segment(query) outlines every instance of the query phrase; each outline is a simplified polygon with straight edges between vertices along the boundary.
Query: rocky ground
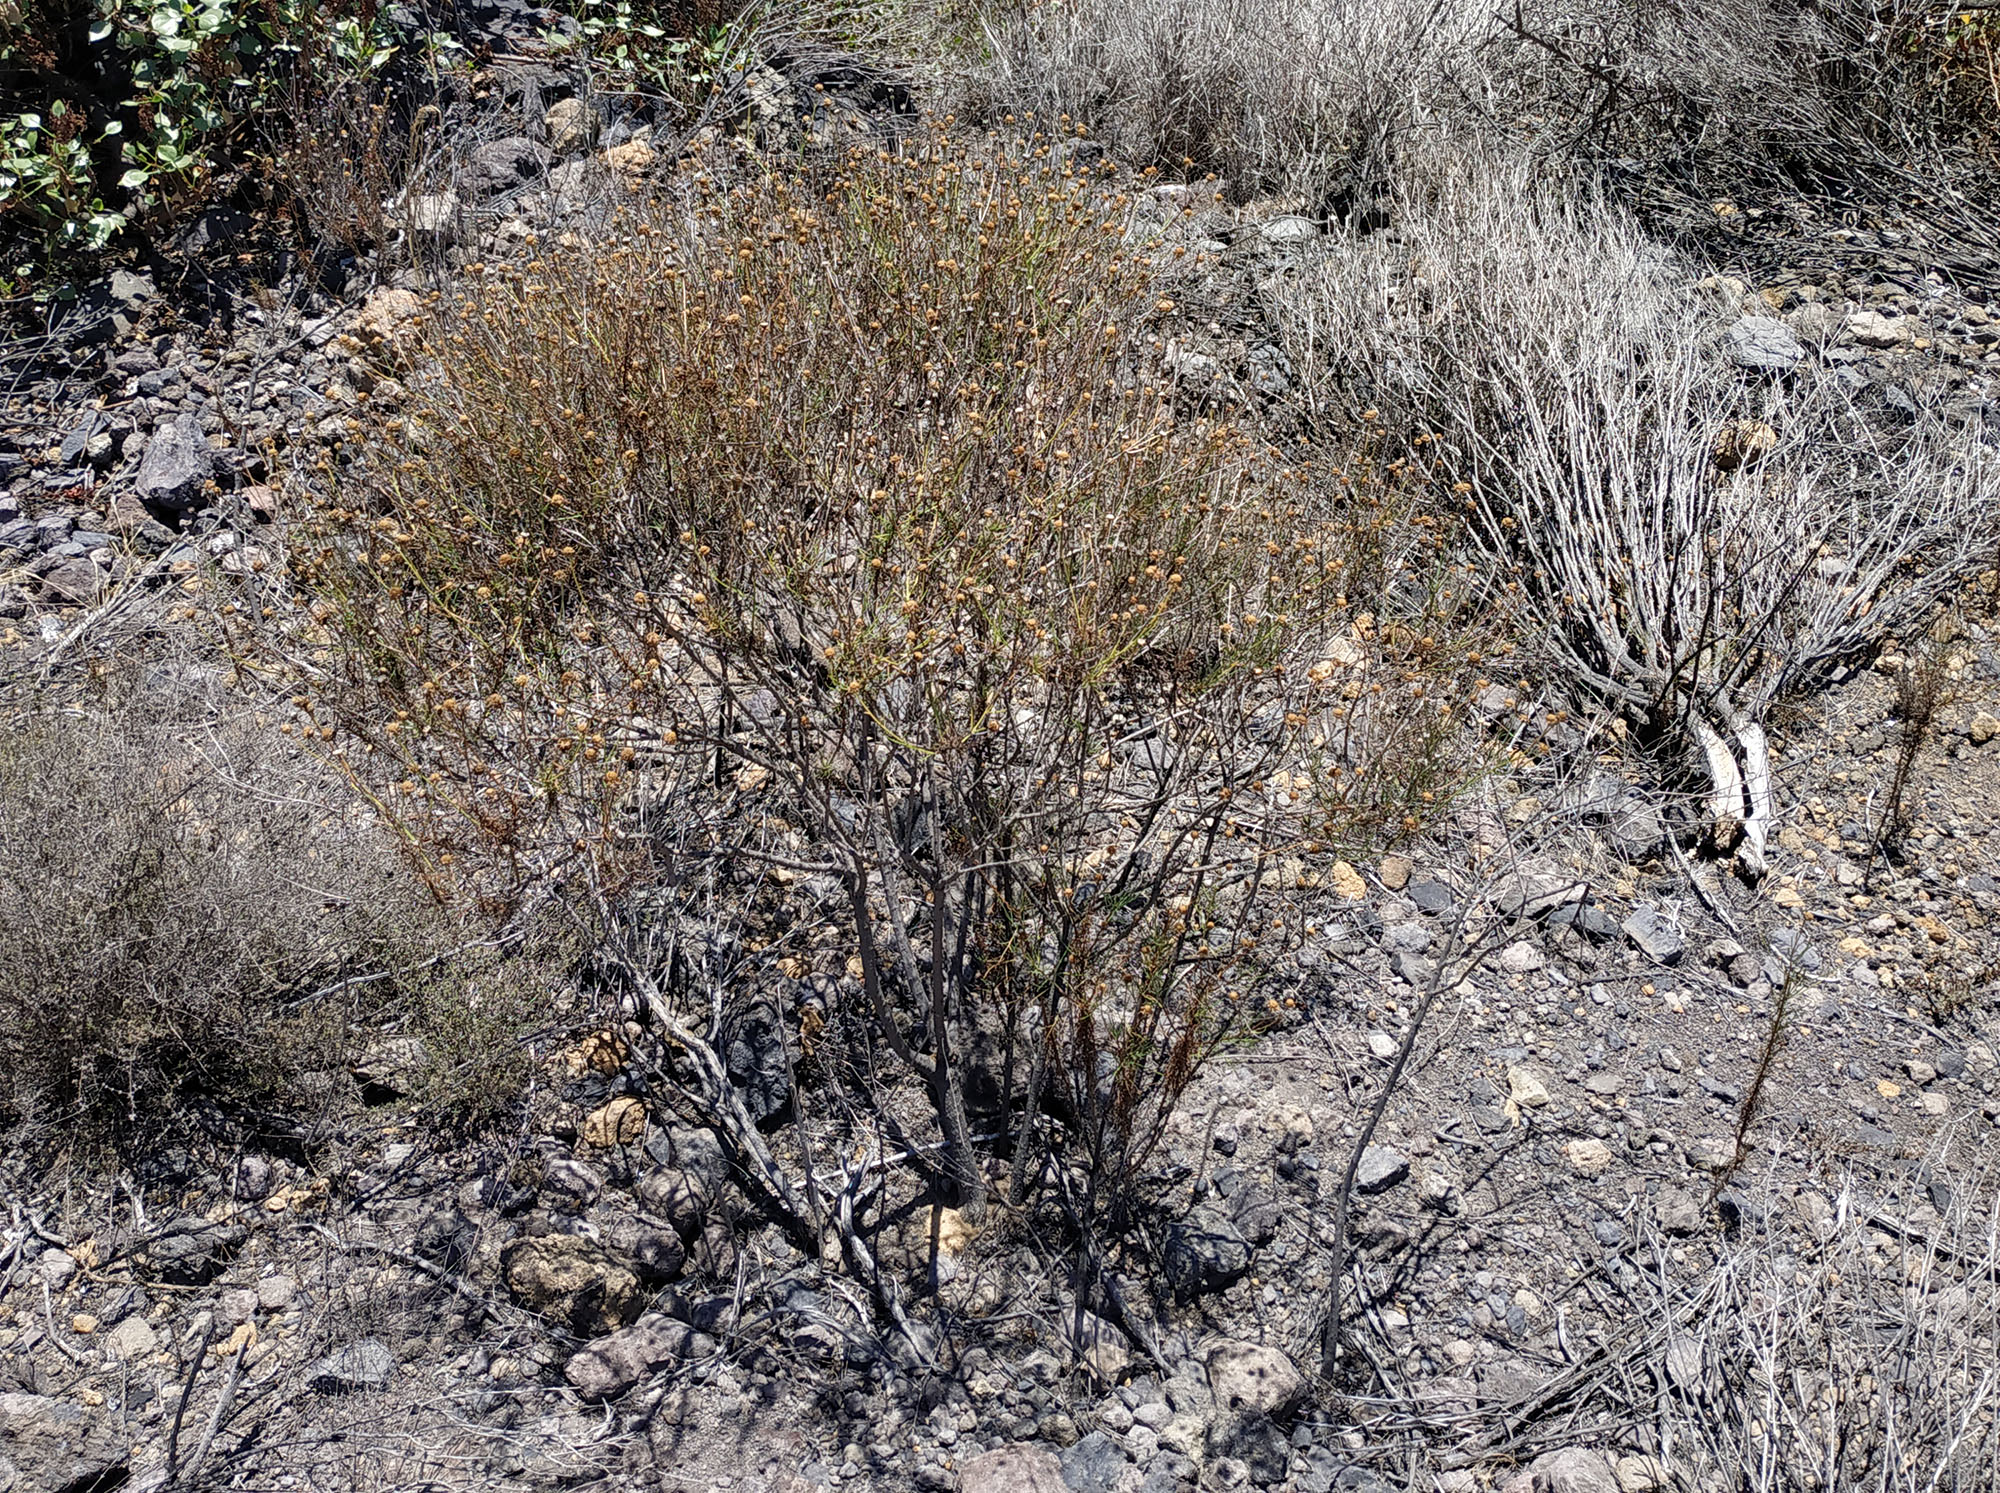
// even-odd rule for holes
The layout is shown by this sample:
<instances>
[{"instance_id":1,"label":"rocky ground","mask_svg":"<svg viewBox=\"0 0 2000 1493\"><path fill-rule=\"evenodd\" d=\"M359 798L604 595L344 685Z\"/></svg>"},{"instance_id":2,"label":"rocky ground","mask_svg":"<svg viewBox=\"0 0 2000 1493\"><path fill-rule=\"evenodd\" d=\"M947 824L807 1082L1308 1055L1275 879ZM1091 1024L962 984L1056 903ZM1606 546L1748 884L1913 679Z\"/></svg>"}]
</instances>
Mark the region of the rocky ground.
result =
<instances>
[{"instance_id":1,"label":"rocky ground","mask_svg":"<svg viewBox=\"0 0 2000 1493\"><path fill-rule=\"evenodd\" d=\"M1558 723L1498 685L1481 697L1498 765L1456 819L1415 848L1310 878L1281 1020L1203 1074L1158 1160L1164 1207L1119 1260L1143 1343L1078 1300L1051 1221L998 1206L977 1222L906 1199L877 1239L936 1329L924 1356L885 1347L853 1283L764 1224L708 1136L648 1118L610 1028L549 1044L523 1130L468 1149L440 1143L401 1107L411 1052L391 1041L356 1067L350 1116L326 1144L275 1149L218 1124L121 1178L0 1171L0 1491L210 1484L247 1488L963 1488L968 1493L1170 1493L1190 1487L1602 1491L1697 1485L1698 1456L1664 1401L1695 1408L1732 1374L1713 1283L1757 1260L1761 1292L1839 1267L1830 1307L1863 1318L1977 1286L1971 1222L1991 1217L2000 1092L1992 925L2000 904L2000 651L1988 593L1964 597L1943 645L1948 705L1918 754L1906 859L1875 850L1901 735L1892 658L1798 706L1773 737L1787 818L1758 888L1674 849L1675 818L1610 735ZM342 292L296 277L199 319L154 275L126 270L100 286L87 330L23 352L0 432L0 645L16 678L171 626L174 587L207 565L240 580L275 562L287 465L356 456L357 412L399 398L399 337L436 275L555 245L664 171L677 144L565 98L559 73L495 73L483 144L404 216L404 266L354 264ZM1764 281L1702 277L1721 346L1750 377L1827 367L1891 419L1918 399L1957 399L2000 425L2000 302L1985 288L1881 269L1882 229L1841 229ZM1241 209L1159 193L1139 204L1136 235L1179 234L1209 258L1167 356L1191 395L1247 400L1280 426L1293 375L1260 308L1259 289L1326 245L1320 226L1266 201ZM841 95L766 68L713 138L870 129L897 104L877 83ZM1333 1388L1311 1384L1342 1174L1361 1140L1352 1213L1354 1332ZM1377 1132L1361 1131L1426 989L1441 988ZM218 220L200 252L226 255L241 224ZM1522 732L1556 743L1545 758L1504 751Z\"/></svg>"}]
</instances>

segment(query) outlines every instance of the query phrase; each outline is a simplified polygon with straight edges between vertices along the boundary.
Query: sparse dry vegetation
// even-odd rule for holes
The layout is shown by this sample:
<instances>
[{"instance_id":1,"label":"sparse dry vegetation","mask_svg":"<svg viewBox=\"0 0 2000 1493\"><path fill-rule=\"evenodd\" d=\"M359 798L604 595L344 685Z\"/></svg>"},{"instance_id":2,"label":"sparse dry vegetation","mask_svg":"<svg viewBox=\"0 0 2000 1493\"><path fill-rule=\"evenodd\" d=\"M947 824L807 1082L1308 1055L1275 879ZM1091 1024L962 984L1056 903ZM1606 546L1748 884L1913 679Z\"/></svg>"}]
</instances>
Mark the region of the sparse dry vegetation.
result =
<instances>
[{"instance_id":1,"label":"sparse dry vegetation","mask_svg":"<svg viewBox=\"0 0 2000 1493\"><path fill-rule=\"evenodd\" d=\"M1699 748L1709 780L1714 840L1760 875L1776 808L1763 722L1773 701L1895 636L1992 563L1995 543L1988 523L2000 472L1978 429L1933 408L1893 435L1864 421L1832 378L1747 382L1723 361L1693 291L1624 213L1582 184L1550 181L1527 163L1450 159L1403 188L1393 247L1356 246L1278 302L1297 362L1320 371L1313 397L1334 418L1363 402L1382 406L1473 515L1470 555L1490 594L1547 651L1571 694L1628 714L1642 738Z\"/></svg>"},{"instance_id":2,"label":"sparse dry vegetation","mask_svg":"<svg viewBox=\"0 0 2000 1493\"><path fill-rule=\"evenodd\" d=\"M1997 1240L1990 1162L1941 1150L1910 1184L1871 1205L1835 1172L1824 1191L1802 1191L1793 1204L1753 1190L1744 1200L1749 1219L1723 1263L1667 1311L1679 1329L1668 1333L1648 1367L1662 1392L1661 1454L1696 1479L1721 1477L1751 1493L1990 1486L2000 1462L1994 1415Z\"/></svg>"},{"instance_id":3,"label":"sparse dry vegetation","mask_svg":"<svg viewBox=\"0 0 2000 1493\"><path fill-rule=\"evenodd\" d=\"M2000 1488L1996 1426L1991 859L1941 799L2000 718L1961 719L1995 664L1965 593L2000 585L2000 305L1986 310L2000 106L1988 9L1732 0L1694 12L1590 1L901 0L803 13L585 0L529 44L494 33L407 88L397 15L375 8L255 74L292 102L207 145L291 231L215 257L247 272L279 241L314 249L287 301L258 288L264 341L170 363L153 288L108 290L90 314L118 336L78 425L0 446L0 647L19 650L0 727L0 1121L17 1179L118 1173L121 1196L16 1209L0 1231L0 1305L33 1265L34 1309L0 1317L0 1385L47 1396L33 1353L110 1377L65 1281L145 1283L173 1239L205 1316L116 1362L128 1377L179 1353L164 1485L190 1486L308 1443L352 1485L393 1476L338 1449L337 1421L401 1444L367 1400L421 1358L445 1407L403 1471L573 1482L668 1459L726 1395L748 1432L789 1378L837 1433L790 1477L949 1488L984 1447L1056 1445L1039 1471L1098 1489L1276 1486L1303 1493L1963 1493ZM8 127L43 218L113 236L203 205L78 196L111 167L40 124ZM280 1235L315 1252L314 1356L255 1380L264 1271ZM1833 764L1801 723L1837 684L1881 741ZM53 67L29 42L0 0L0 68ZM294 1368L351 1416L283 1403ZM348 275L366 310L314 297Z\"/></svg>"},{"instance_id":4,"label":"sparse dry vegetation","mask_svg":"<svg viewBox=\"0 0 2000 1493\"><path fill-rule=\"evenodd\" d=\"M191 1107L220 1106L280 1142L297 1144L353 1099L346 1064L382 1029L460 1033L475 1023L483 985L487 1020L477 1052L444 1049L466 1065L449 1076L462 1094L438 1097L443 1114L492 1102L483 1070L510 1071L507 1048L518 1032L519 1003L470 957L456 961L454 989L425 998L408 1026L416 974L452 961L457 936L385 841L327 774L273 750L268 732L196 704L171 676L74 707L16 714L0 744L0 921L9 931L0 955L0 1052L6 1121L17 1143L45 1153L139 1154L176 1135Z\"/></svg>"}]
</instances>

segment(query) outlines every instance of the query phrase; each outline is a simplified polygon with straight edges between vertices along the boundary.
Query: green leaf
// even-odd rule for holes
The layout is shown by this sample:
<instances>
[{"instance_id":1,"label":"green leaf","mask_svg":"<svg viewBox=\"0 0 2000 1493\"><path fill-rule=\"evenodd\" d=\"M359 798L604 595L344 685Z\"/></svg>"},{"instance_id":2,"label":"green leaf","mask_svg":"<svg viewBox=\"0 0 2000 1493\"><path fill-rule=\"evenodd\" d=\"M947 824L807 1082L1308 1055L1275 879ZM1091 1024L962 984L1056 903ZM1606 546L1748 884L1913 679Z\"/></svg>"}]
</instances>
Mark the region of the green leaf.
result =
<instances>
[{"instance_id":1,"label":"green leaf","mask_svg":"<svg viewBox=\"0 0 2000 1493\"><path fill-rule=\"evenodd\" d=\"M123 173L118 182L119 188L129 190L144 186L150 178L150 172L142 168L134 167Z\"/></svg>"},{"instance_id":2,"label":"green leaf","mask_svg":"<svg viewBox=\"0 0 2000 1493\"><path fill-rule=\"evenodd\" d=\"M104 41L112 35L114 28L113 23L107 19L96 21L91 25L88 32L89 41L93 43L99 43Z\"/></svg>"}]
</instances>

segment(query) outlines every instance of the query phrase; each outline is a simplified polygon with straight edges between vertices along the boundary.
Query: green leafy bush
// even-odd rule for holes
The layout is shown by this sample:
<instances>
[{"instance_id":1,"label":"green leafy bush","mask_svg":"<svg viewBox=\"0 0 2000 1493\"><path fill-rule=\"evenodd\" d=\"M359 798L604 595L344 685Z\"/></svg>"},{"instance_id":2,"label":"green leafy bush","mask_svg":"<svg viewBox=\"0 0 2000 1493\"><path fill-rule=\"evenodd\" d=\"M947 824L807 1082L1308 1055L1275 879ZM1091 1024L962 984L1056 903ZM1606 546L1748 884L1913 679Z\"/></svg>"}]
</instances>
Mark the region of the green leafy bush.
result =
<instances>
[{"instance_id":1,"label":"green leafy bush","mask_svg":"<svg viewBox=\"0 0 2000 1493\"><path fill-rule=\"evenodd\" d=\"M0 88L29 106L0 118L0 219L12 237L43 248L99 250L141 214L197 197L245 146L269 134L295 79L370 78L388 65L396 50L377 7L322 0L32 0L17 14L0 13Z\"/></svg>"},{"instance_id":2,"label":"green leafy bush","mask_svg":"<svg viewBox=\"0 0 2000 1493\"><path fill-rule=\"evenodd\" d=\"M693 6L649 4L646 0L575 0L561 8L566 23L546 30L543 41L558 55L584 56L601 68L606 82L638 88L686 103L708 88L728 63L732 49L732 34L722 19L724 11L711 0Z\"/></svg>"}]
</instances>

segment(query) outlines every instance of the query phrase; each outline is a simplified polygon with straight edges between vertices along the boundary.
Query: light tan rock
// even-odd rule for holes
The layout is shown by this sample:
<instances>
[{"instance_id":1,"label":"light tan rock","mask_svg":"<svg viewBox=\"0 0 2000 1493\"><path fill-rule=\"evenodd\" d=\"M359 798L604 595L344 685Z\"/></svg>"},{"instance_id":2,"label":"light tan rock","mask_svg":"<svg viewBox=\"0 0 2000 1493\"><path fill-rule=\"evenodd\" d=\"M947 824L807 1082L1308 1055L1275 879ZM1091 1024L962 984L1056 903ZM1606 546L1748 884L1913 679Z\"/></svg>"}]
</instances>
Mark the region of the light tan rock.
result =
<instances>
[{"instance_id":1,"label":"light tan rock","mask_svg":"<svg viewBox=\"0 0 2000 1493\"><path fill-rule=\"evenodd\" d=\"M628 189L635 190L641 186L659 158L659 153L647 139L636 137L619 145L608 148L603 154L604 163Z\"/></svg>"},{"instance_id":2,"label":"light tan rock","mask_svg":"<svg viewBox=\"0 0 2000 1493\"><path fill-rule=\"evenodd\" d=\"M1582 1138L1569 1143L1566 1148L1566 1154L1570 1164L1580 1175L1587 1177L1599 1176L1608 1169L1613 1158L1612 1150L1603 1140L1592 1138Z\"/></svg>"},{"instance_id":3,"label":"light tan rock","mask_svg":"<svg viewBox=\"0 0 2000 1493\"><path fill-rule=\"evenodd\" d=\"M1651 1493L1655 1490L1667 1486L1668 1478L1665 1466L1659 1458L1650 1456L1627 1456L1617 1461L1615 1473L1621 1493Z\"/></svg>"},{"instance_id":4,"label":"light tan rock","mask_svg":"<svg viewBox=\"0 0 2000 1493\"><path fill-rule=\"evenodd\" d=\"M586 1117L583 1127L583 1137L588 1144L600 1148L637 1144L645 1137L646 1112L639 1100L620 1095Z\"/></svg>"},{"instance_id":5,"label":"light tan rock","mask_svg":"<svg viewBox=\"0 0 2000 1493\"><path fill-rule=\"evenodd\" d=\"M1238 1340L1217 1344L1207 1355L1207 1371L1211 1388L1219 1404L1226 1409L1256 1411L1269 1415L1280 1415L1295 1405L1305 1388L1304 1380L1287 1355L1275 1349Z\"/></svg>"},{"instance_id":6,"label":"light tan rock","mask_svg":"<svg viewBox=\"0 0 2000 1493\"><path fill-rule=\"evenodd\" d=\"M1904 318L1888 316L1870 309L1852 311L1847 317L1847 329L1857 343L1863 346L1880 349L1893 348L1908 340L1911 334Z\"/></svg>"},{"instance_id":7,"label":"light tan rock","mask_svg":"<svg viewBox=\"0 0 2000 1493\"><path fill-rule=\"evenodd\" d=\"M1611 1460L1605 1453L1578 1447L1570 1447L1542 1454L1530 1464L1534 1493L1620 1493Z\"/></svg>"},{"instance_id":8,"label":"light tan rock","mask_svg":"<svg viewBox=\"0 0 2000 1493\"><path fill-rule=\"evenodd\" d=\"M612 1259L596 1241L577 1235L559 1234L517 1239L502 1254L502 1275L512 1295L525 1306L566 1317L575 1331L584 1336L599 1336L627 1325L636 1317L644 1299L634 1273Z\"/></svg>"},{"instance_id":9,"label":"light tan rock","mask_svg":"<svg viewBox=\"0 0 2000 1493\"><path fill-rule=\"evenodd\" d=\"M1513 1066L1507 1070L1511 1101L1523 1109L1545 1107L1550 1101L1550 1094L1545 1084L1535 1073L1525 1067Z\"/></svg>"},{"instance_id":10,"label":"light tan rock","mask_svg":"<svg viewBox=\"0 0 2000 1493\"><path fill-rule=\"evenodd\" d=\"M556 101L545 111L544 120L551 149L561 155L570 155L588 147L595 134L595 118L581 100L570 98Z\"/></svg>"},{"instance_id":11,"label":"light tan rock","mask_svg":"<svg viewBox=\"0 0 2000 1493\"><path fill-rule=\"evenodd\" d=\"M415 344L422 303L412 291L394 287L379 287L369 295L349 326L341 344L351 350L387 362L394 362L407 353Z\"/></svg>"},{"instance_id":12,"label":"light tan rock","mask_svg":"<svg viewBox=\"0 0 2000 1493\"><path fill-rule=\"evenodd\" d=\"M1060 1462L1054 1453L1035 1445L1020 1443L984 1453L968 1460L960 1472L960 1493L1068 1493Z\"/></svg>"},{"instance_id":13,"label":"light tan rock","mask_svg":"<svg viewBox=\"0 0 2000 1493\"><path fill-rule=\"evenodd\" d=\"M103 1338L103 1347L120 1361L133 1361L148 1357L159 1349L159 1337L154 1328L142 1317L135 1315L126 1318L109 1330Z\"/></svg>"}]
</instances>

